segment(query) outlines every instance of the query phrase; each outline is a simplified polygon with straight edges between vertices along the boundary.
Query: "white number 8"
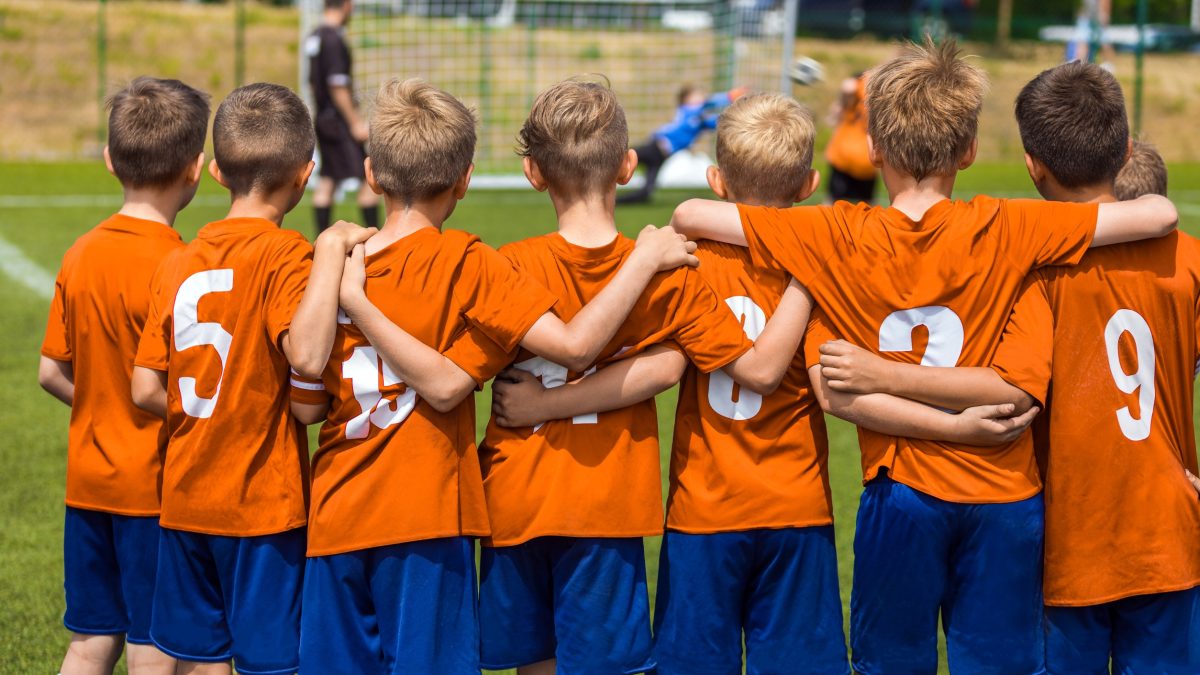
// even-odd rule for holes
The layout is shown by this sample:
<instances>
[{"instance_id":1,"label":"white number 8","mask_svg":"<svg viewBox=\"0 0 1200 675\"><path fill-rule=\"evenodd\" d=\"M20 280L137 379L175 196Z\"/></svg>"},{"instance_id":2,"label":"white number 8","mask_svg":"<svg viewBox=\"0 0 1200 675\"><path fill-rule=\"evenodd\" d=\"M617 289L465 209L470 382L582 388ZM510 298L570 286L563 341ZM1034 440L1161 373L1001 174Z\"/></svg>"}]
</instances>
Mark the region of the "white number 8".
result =
<instances>
[{"instance_id":1,"label":"white number 8","mask_svg":"<svg viewBox=\"0 0 1200 675\"><path fill-rule=\"evenodd\" d=\"M1138 401L1141 418L1134 418L1128 406L1115 411L1121 432L1131 441L1141 441L1149 438L1155 400L1155 355L1153 338L1149 326L1143 317L1133 310L1120 309L1109 319L1104 332L1105 343L1110 370L1117 388L1127 395L1138 389ZM1123 333L1129 333L1133 339L1137 358L1137 370L1130 375L1125 372L1119 359L1119 340Z\"/></svg>"},{"instance_id":2,"label":"white number 8","mask_svg":"<svg viewBox=\"0 0 1200 675\"><path fill-rule=\"evenodd\" d=\"M722 417L738 421L751 419L760 411L762 403L762 395L742 387L736 401L733 396L735 381L721 369L711 373L709 377L708 400L710 407ZM735 296L726 299L726 303L737 318L743 321L743 329L749 340L756 340L761 334L765 327L767 319L764 311L747 296Z\"/></svg>"}]
</instances>

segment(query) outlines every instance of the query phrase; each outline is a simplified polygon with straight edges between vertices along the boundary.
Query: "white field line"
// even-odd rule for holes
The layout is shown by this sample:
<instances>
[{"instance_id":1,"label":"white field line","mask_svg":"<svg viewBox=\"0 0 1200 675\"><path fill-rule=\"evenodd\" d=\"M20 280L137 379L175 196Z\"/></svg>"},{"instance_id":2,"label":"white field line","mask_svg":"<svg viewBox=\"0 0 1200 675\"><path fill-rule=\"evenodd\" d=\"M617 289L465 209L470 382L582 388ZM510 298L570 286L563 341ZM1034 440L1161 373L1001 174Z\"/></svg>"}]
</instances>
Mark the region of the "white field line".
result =
<instances>
[{"instance_id":1,"label":"white field line","mask_svg":"<svg viewBox=\"0 0 1200 675\"><path fill-rule=\"evenodd\" d=\"M40 298L48 300L52 298L56 281L53 275L31 260L18 248L0 237L0 269L9 277L27 288Z\"/></svg>"}]
</instances>

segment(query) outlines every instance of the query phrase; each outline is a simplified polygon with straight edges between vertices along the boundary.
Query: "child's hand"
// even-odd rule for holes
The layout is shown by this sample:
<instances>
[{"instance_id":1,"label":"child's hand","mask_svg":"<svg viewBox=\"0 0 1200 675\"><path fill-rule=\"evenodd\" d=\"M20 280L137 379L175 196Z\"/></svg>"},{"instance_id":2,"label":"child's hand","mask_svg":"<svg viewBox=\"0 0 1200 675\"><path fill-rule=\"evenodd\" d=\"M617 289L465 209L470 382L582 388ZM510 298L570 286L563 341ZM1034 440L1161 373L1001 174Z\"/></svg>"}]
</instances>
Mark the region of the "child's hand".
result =
<instances>
[{"instance_id":1,"label":"child's hand","mask_svg":"<svg viewBox=\"0 0 1200 675\"><path fill-rule=\"evenodd\" d=\"M354 247L364 242L378 232L376 228L363 228L356 224L340 220L321 233L317 239L317 245L325 244L338 247L343 252L348 254Z\"/></svg>"},{"instance_id":2,"label":"child's hand","mask_svg":"<svg viewBox=\"0 0 1200 675\"><path fill-rule=\"evenodd\" d=\"M343 270L339 294L339 304L344 308L348 308L356 302L366 298L363 289L366 277L365 266L365 246L361 243L354 246Z\"/></svg>"},{"instance_id":3,"label":"child's hand","mask_svg":"<svg viewBox=\"0 0 1200 675\"><path fill-rule=\"evenodd\" d=\"M750 88L747 86L740 86L729 90L728 94L731 101L735 101L750 92Z\"/></svg>"},{"instance_id":4,"label":"child's hand","mask_svg":"<svg viewBox=\"0 0 1200 675\"><path fill-rule=\"evenodd\" d=\"M547 421L538 413L542 410L541 399L546 391L538 378L529 372L514 368L510 368L499 375L493 382L492 395L492 410L494 419L502 427L531 427Z\"/></svg>"},{"instance_id":5,"label":"child's hand","mask_svg":"<svg viewBox=\"0 0 1200 675\"><path fill-rule=\"evenodd\" d=\"M831 389L841 392L864 394L873 393L887 393L887 387L891 374L889 361L844 340L827 341L820 346L822 374L826 378Z\"/></svg>"},{"instance_id":6,"label":"child's hand","mask_svg":"<svg viewBox=\"0 0 1200 675\"><path fill-rule=\"evenodd\" d=\"M964 444L987 447L1002 445L1016 440L1027 430L1040 410L1037 406L1033 406L1019 416L1011 416L1015 409L1014 404L978 406L966 409L956 416L956 422L959 432L953 440Z\"/></svg>"},{"instance_id":7,"label":"child's hand","mask_svg":"<svg viewBox=\"0 0 1200 675\"><path fill-rule=\"evenodd\" d=\"M658 228L648 224L641 232L636 240L635 255L639 253L655 265L658 271L666 271L685 265L695 267L699 265L699 259L693 254L696 249L696 243L688 240L669 226Z\"/></svg>"}]
</instances>

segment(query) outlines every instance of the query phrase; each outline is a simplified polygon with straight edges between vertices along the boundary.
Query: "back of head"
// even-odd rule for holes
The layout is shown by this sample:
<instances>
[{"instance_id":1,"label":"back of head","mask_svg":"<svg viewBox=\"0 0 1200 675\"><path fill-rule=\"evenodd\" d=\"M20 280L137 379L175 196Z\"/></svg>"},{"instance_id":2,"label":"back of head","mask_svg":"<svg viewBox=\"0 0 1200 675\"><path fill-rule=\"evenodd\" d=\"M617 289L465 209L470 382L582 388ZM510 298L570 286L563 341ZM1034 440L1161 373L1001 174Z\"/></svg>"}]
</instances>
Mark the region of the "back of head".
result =
<instances>
[{"instance_id":1,"label":"back of head","mask_svg":"<svg viewBox=\"0 0 1200 675\"><path fill-rule=\"evenodd\" d=\"M518 153L535 161L543 177L553 188L574 193L608 189L615 186L622 162L628 150L628 133L625 114L614 93L607 85L595 82L571 79L552 86L539 94L518 136Z\"/></svg>"},{"instance_id":2,"label":"back of head","mask_svg":"<svg viewBox=\"0 0 1200 675\"><path fill-rule=\"evenodd\" d=\"M1071 189L1112 183L1125 162L1129 141L1129 128L1122 90L1115 78L1098 65L1072 61L1043 71L1023 88L1016 100L1016 116L1025 152L1045 166L1060 185Z\"/></svg>"},{"instance_id":3,"label":"back of head","mask_svg":"<svg viewBox=\"0 0 1200 675\"><path fill-rule=\"evenodd\" d=\"M740 98L724 111L718 121L716 144L717 162L729 191L738 201L765 204L792 203L803 187L811 169L815 132L815 126L811 112L792 98L777 94L757 94Z\"/></svg>"},{"instance_id":4,"label":"back of head","mask_svg":"<svg viewBox=\"0 0 1200 675\"><path fill-rule=\"evenodd\" d=\"M307 107L297 95L286 87L268 83L255 83L235 89L218 107L213 125L214 156L222 175L234 196L243 196L253 192L268 193L280 189L295 179L312 158L315 142L315 133Z\"/></svg>"},{"instance_id":5,"label":"back of head","mask_svg":"<svg viewBox=\"0 0 1200 675\"><path fill-rule=\"evenodd\" d=\"M1115 196L1122 201L1135 199L1148 194L1167 196L1168 174L1164 160L1153 145L1142 141L1135 141L1130 157L1117 176L1115 183Z\"/></svg>"},{"instance_id":6,"label":"back of head","mask_svg":"<svg viewBox=\"0 0 1200 675\"><path fill-rule=\"evenodd\" d=\"M108 149L114 172L123 185L134 188L165 187L175 182L195 161L204 148L210 112L209 96L177 80L167 80L140 76L108 99Z\"/></svg>"},{"instance_id":7,"label":"back of head","mask_svg":"<svg viewBox=\"0 0 1200 675\"><path fill-rule=\"evenodd\" d=\"M918 180L933 176L954 174L976 137L979 117L987 87L987 79L982 70L966 61L953 40L937 45L928 40L922 45L908 44L900 55L880 66L869 74L867 87L868 131L877 150L888 165Z\"/></svg>"},{"instance_id":8,"label":"back of head","mask_svg":"<svg viewBox=\"0 0 1200 675\"><path fill-rule=\"evenodd\" d=\"M386 195L407 205L439 195L454 186L472 164L476 143L475 119L471 111L455 97L419 79L391 79L380 88L371 117L369 142L371 167L375 180Z\"/></svg>"}]
</instances>

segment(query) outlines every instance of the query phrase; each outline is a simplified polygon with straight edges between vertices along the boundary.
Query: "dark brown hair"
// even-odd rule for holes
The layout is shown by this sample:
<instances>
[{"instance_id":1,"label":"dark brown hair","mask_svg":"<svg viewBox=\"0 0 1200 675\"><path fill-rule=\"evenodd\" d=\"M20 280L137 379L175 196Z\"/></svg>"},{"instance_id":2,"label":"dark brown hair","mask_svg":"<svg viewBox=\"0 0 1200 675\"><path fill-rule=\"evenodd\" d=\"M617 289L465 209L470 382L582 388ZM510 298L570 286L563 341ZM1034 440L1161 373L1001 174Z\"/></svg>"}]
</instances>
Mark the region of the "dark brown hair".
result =
<instances>
[{"instance_id":1,"label":"dark brown hair","mask_svg":"<svg viewBox=\"0 0 1200 675\"><path fill-rule=\"evenodd\" d=\"M570 78L539 93L518 136L518 154L533 159L549 184L559 189L586 191L614 186L628 147L628 132L625 114L614 93L606 84Z\"/></svg>"},{"instance_id":2,"label":"dark brown hair","mask_svg":"<svg viewBox=\"0 0 1200 675\"><path fill-rule=\"evenodd\" d=\"M1168 180L1168 172L1164 161L1154 146L1143 141L1134 141L1131 155L1117 176L1115 182L1115 196L1122 201L1135 199L1148 194L1167 196Z\"/></svg>"},{"instance_id":3,"label":"dark brown hair","mask_svg":"<svg viewBox=\"0 0 1200 675\"><path fill-rule=\"evenodd\" d=\"M1113 76L1098 65L1072 61L1043 71L1025 86L1017 97L1015 109L1017 122L1025 152L1042 163L1058 182L1066 188L1079 188L1113 181L1125 163L1130 135L1124 99L1120 85Z\"/></svg>"},{"instance_id":4,"label":"dark brown hair","mask_svg":"<svg viewBox=\"0 0 1200 675\"><path fill-rule=\"evenodd\" d=\"M213 125L214 159L234 196L277 190L293 180L312 158L315 141L315 132L307 107L294 92L283 86L267 83L256 83L237 88L218 107Z\"/></svg>"},{"instance_id":5,"label":"dark brown hair","mask_svg":"<svg viewBox=\"0 0 1200 675\"><path fill-rule=\"evenodd\" d=\"M134 188L165 187L175 182L195 161L204 148L210 112L209 96L177 80L160 79L142 76L108 99L108 149L114 172L123 185Z\"/></svg>"}]
</instances>

